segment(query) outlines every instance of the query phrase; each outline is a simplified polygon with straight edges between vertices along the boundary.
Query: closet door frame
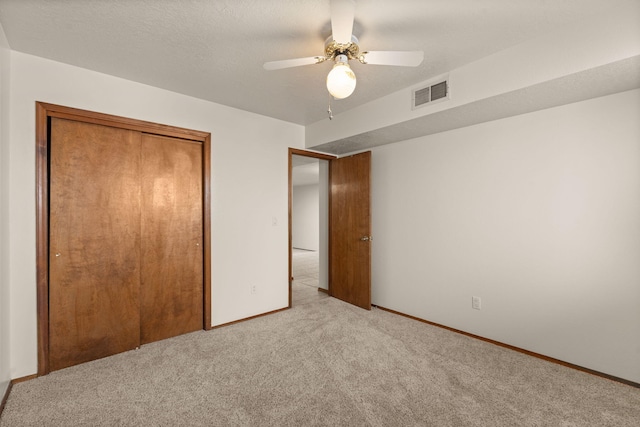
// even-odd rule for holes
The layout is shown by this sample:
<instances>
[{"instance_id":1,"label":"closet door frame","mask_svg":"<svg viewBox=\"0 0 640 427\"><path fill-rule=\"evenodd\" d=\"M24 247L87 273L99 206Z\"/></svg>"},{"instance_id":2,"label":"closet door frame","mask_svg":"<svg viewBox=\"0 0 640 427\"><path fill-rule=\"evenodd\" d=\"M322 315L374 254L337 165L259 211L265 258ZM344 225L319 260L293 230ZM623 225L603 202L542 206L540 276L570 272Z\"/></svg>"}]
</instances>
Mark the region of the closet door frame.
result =
<instances>
[{"instance_id":1,"label":"closet door frame","mask_svg":"<svg viewBox=\"0 0 640 427\"><path fill-rule=\"evenodd\" d=\"M48 103L36 102L36 268L37 310L38 376L45 375L50 372L49 363L49 150L50 118L54 117L159 135L189 140L200 143L202 147L202 184L203 198L202 202L203 226L203 330L211 330L211 270L210 193L211 169L210 152L211 134L207 132L197 131L117 116L87 111Z\"/></svg>"}]
</instances>

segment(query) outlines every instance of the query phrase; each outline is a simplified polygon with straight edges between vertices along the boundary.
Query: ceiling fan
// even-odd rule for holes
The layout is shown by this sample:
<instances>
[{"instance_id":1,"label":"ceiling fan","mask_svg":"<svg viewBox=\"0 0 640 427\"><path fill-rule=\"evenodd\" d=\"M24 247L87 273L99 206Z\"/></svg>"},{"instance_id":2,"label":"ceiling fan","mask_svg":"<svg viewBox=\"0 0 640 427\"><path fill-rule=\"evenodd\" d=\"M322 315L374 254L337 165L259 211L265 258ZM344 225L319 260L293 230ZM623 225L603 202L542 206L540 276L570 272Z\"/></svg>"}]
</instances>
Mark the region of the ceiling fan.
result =
<instances>
[{"instance_id":1,"label":"ceiling fan","mask_svg":"<svg viewBox=\"0 0 640 427\"><path fill-rule=\"evenodd\" d=\"M332 34L325 42L324 56L316 56L267 62L262 66L267 70L275 70L306 65L317 64L330 60L334 62L334 66L327 76L327 88L330 94L336 99L342 99L351 95L355 89L356 83L356 78L348 63L349 60L357 60L363 64L403 66L417 66L423 61L424 53L420 51L360 51L357 38L352 34L355 12L355 0L331 0L331 24Z\"/></svg>"}]
</instances>

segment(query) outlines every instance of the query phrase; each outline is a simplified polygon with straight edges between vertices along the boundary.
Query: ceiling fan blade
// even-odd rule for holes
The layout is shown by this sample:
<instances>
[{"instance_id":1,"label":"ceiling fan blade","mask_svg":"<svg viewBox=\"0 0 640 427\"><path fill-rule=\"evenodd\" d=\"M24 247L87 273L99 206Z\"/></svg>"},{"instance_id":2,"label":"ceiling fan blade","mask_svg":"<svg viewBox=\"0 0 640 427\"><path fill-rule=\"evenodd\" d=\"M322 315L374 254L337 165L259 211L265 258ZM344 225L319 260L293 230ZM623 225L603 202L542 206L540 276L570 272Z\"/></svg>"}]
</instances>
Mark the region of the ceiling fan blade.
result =
<instances>
[{"instance_id":1,"label":"ceiling fan blade","mask_svg":"<svg viewBox=\"0 0 640 427\"><path fill-rule=\"evenodd\" d=\"M331 17L332 37L334 41L340 44L347 44L351 42L351 39L355 14L355 0L331 0Z\"/></svg>"},{"instance_id":2,"label":"ceiling fan blade","mask_svg":"<svg viewBox=\"0 0 640 427\"><path fill-rule=\"evenodd\" d=\"M263 65L264 69L269 70L275 70L294 67L315 64L317 64L325 61L325 57L316 56L310 57L291 59L267 62Z\"/></svg>"},{"instance_id":3,"label":"ceiling fan blade","mask_svg":"<svg viewBox=\"0 0 640 427\"><path fill-rule=\"evenodd\" d=\"M405 66L418 66L423 60L424 56L424 52L420 51L370 51L361 53L360 61L364 64L382 65Z\"/></svg>"}]
</instances>

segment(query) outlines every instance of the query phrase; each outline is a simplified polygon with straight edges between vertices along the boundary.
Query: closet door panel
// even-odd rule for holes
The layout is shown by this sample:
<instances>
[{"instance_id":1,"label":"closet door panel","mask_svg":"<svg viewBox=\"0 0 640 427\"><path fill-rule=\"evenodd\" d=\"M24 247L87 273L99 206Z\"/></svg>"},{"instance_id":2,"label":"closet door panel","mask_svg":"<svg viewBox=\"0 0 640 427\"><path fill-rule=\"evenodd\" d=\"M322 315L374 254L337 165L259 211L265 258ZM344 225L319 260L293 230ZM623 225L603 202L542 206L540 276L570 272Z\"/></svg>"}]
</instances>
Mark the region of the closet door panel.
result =
<instances>
[{"instance_id":1,"label":"closet door panel","mask_svg":"<svg viewBox=\"0 0 640 427\"><path fill-rule=\"evenodd\" d=\"M50 177L49 274L49 360L51 371L136 348L140 342L139 290L140 284L140 133L127 130L68 120L51 118Z\"/></svg>"},{"instance_id":2,"label":"closet door panel","mask_svg":"<svg viewBox=\"0 0 640 427\"><path fill-rule=\"evenodd\" d=\"M202 172L202 144L174 138L142 134L141 224L142 241L141 252L141 343L147 343L202 329L203 325L203 273Z\"/></svg>"}]
</instances>

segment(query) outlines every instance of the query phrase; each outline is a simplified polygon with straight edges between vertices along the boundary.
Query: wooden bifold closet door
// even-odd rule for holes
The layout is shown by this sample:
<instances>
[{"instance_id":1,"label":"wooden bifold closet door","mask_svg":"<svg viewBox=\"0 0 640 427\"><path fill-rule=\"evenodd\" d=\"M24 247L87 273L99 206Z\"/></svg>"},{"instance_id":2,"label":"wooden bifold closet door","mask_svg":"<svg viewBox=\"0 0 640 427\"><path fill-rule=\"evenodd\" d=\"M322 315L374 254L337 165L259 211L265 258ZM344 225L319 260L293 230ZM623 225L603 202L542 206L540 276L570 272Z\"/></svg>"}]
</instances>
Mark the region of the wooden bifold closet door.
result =
<instances>
[{"instance_id":1,"label":"wooden bifold closet door","mask_svg":"<svg viewBox=\"0 0 640 427\"><path fill-rule=\"evenodd\" d=\"M55 370L136 348L143 344L203 328L203 293L202 154L201 145L191 141L53 117L50 132L49 223L49 368Z\"/></svg>"}]
</instances>

